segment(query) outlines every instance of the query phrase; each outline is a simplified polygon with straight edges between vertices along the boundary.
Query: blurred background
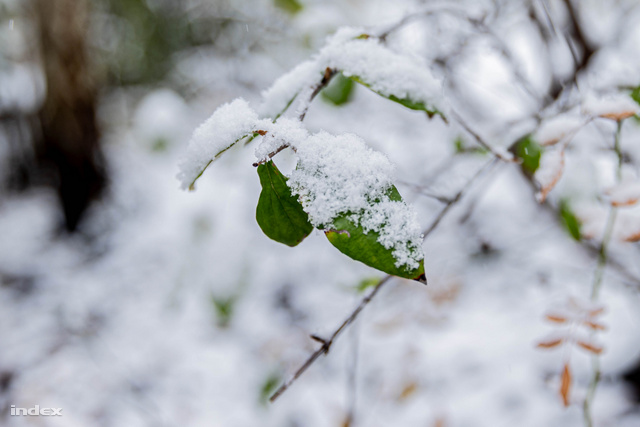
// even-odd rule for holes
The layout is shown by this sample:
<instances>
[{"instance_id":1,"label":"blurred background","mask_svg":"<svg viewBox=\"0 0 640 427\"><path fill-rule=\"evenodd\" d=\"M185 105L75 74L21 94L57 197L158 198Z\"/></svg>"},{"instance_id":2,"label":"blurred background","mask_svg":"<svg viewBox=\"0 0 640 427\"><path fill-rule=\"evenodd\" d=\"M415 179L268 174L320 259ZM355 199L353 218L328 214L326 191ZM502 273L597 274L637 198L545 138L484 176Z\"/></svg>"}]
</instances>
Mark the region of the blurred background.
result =
<instances>
[{"instance_id":1,"label":"blurred background","mask_svg":"<svg viewBox=\"0 0 640 427\"><path fill-rule=\"evenodd\" d=\"M241 96L255 105L275 79L315 53L340 26L360 26L377 35L412 13L418 16L386 37L391 49L428 60L444 83L443 90L466 122L495 146L505 149L548 117L580 107L584 97L628 93L640 83L640 8L637 1L582 1L575 15L567 1L269 0L0 0L0 426L338 426L584 426L582 407L592 376L591 354L569 346L545 351L535 345L555 330L543 317L549 310L589 299L597 258L598 236L576 235L566 219L575 216L601 231L608 212L600 194L615 181L614 121L596 120L580 130L567 150L566 169L548 204L537 204L529 177L515 164L502 164L478 181L450 211L424 245L429 286L398 279L386 286L342 339L273 405L267 398L318 346L308 335L329 336L382 274L341 255L318 232L293 249L267 239L254 221L260 185L253 167L253 148L236 147L205 172L195 193L182 192L174 175L192 131L220 105ZM305 122L311 131L355 132L397 164L397 188L418 210L422 227L427 228L450 198L490 157L463 128L410 110L351 84L330 88L312 104ZM639 426L637 387L640 352L640 269L638 244L613 239L610 249L615 266L606 269L600 301L605 307L601 382L593 406L594 426ZM637 177L640 154L639 122L633 117L622 124L620 136L625 171ZM63 417L22 417L10 415L10 406L63 408ZM572 366L571 404L566 409L558 392L564 362ZM619 234L640 226L640 213L630 207L616 229ZM284 152L276 159L284 171L294 165Z\"/></svg>"}]
</instances>

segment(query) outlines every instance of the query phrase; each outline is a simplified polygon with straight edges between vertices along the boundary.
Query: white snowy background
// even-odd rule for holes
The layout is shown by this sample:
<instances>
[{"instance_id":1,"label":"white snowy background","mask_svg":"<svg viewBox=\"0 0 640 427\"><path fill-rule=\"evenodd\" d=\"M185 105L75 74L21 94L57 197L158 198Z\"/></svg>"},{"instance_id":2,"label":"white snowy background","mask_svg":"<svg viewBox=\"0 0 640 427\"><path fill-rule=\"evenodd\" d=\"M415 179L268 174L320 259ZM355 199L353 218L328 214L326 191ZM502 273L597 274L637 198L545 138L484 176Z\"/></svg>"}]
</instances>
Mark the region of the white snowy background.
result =
<instances>
[{"instance_id":1,"label":"white snowy background","mask_svg":"<svg viewBox=\"0 0 640 427\"><path fill-rule=\"evenodd\" d=\"M569 197L593 218L595 239L582 245L571 238L553 211L536 201L535 191L516 164L501 162L469 188L423 245L429 286L397 278L386 285L345 334L276 403L267 403L265 389L288 378L318 345L308 335L329 336L365 295L356 289L361 280L384 275L342 255L317 230L295 249L264 237L254 218L260 188L252 147L234 147L203 174L194 193L182 191L175 175L192 131L221 105L240 96L257 106L262 92L283 74L313 55L340 26L362 26L376 33L434 2L368 0L304 1L302 11L292 16L263 0L188 3L234 20L214 43L179 52L163 84L114 89L102 95L99 113L111 182L107 198L93 206L85 237L58 234L60 216L53 192L41 188L20 194L2 194L0 208L0 372L12 372L11 386L0 395L0 426L264 426L295 427L350 426L492 426L582 426L582 405L591 376L591 355L574 346L543 350L535 345L559 328L544 320L544 314L573 299L588 302L597 261L588 245L598 246L608 206L597 196L615 182L614 121L598 119L579 129L566 152L564 175L548 197L554 201ZM491 156L476 152L457 153L454 141L460 137L469 148L478 145L460 126L404 108L358 85L350 102L338 108L317 97L304 120L310 132L355 133L396 165L396 185L406 201L416 206L421 227L427 229L444 205L420 192L452 197ZM441 73L444 95L471 126L495 147L504 150L520 136L537 128L531 117L541 107L517 79L491 36L480 34L456 15L416 20L388 37L389 48L431 61L457 49L462 49ZM600 320L608 327L596 338L603 344L602 375L593 410L595 426L640 426L640 414L620 376L640 360L640 253L637 245L617 238L638 224L636 208L625 208L609 250L628 274L617 268L606 268L599 302L607 308ZM582 1L585 21L601 47L590 74L581 79L576 112L586 107L589 95L597 98L640 83L640 10L635 1L594 1ZM546 93L551 69L571 71L572 58L561 37L551 53L543 52L541 36L529 20L525 2L450 2L474 17L497 11L490 30L506 43L533 93ZM42 87L37 78L8 68L0 71L0 106L17 101L30 108ZM620 147L627 154L626 173L637 177L640 154L640 127L633 117L623 122ZM63 417L11 417L7 406L30 407L63 407ZM573 376L570 407L564 408L559 392L561 368L569 360ZM22 22L1 21L1 43L20 43L12 33ZM290 172L294 159L284 151L275 160L283 171ZM231 305L228 319L215 305Z\"/></svg>"}]
</instances>

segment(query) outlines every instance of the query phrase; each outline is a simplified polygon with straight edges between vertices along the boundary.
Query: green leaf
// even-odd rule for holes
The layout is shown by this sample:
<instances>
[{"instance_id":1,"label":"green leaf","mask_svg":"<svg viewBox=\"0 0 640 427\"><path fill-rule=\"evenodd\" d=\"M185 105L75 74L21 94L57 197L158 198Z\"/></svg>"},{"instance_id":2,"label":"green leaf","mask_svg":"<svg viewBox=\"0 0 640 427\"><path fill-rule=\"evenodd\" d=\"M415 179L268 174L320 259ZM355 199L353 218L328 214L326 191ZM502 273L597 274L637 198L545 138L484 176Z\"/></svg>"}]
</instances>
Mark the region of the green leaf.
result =
<instances>
[{"instance_id":1,"label":"green leaf","mask_svg":"<svg viewBox=\"0 0 640 427\"><path fill-rule=\"evenodd\" d=\"M358 76L349 76L349 78L358 83L368 88L379 95L385 98L400 104L408 108L413 110L424 111L431 117L436 114L438 114L444 117L440 111L435 108L431 106L426 105L424 102L415 100L408 97L400 98L392 94L387 95L375 90L373 90L370 84L362 80L362 78Z\"/></svg>"},{"instance_id":2,"label":"green leaf","mask_svg":"<svg viewBox=\"0 0 640 427\"><path fill-rule=\"evenodd\" d=\"M291 194L290 190L286 183L287 179L277 168L271 160L258 166L257 170L262 188L256 211L256 219L261 229L269 238L292 247L297 245L312 232L313 226L308 222L308 217L297 198Z\"/></svg>"},{"instance_id":3,"label":"green leaf","mask_svg":"<svg viewBox=\"0 0 640 427\"><path fill-rule=\"evenodd\" d=\"M260 388L259 400L262 405L266 405L270 397L277 387L281 381L281 377L276 373L272 373L266 377Z\"/></svg>"},{"instance_id":4,"label":"green leaf","mask_svg":"<svg viewBox=\"0 0 640 427\"><path fill-rule=\"evenodd\" d=\"M560 201L559 211L560 215L566 228L569 233L575 240L580 241L581 239L581 224L579 220L575 215L570 206L569 202L565 199Z\"/></svg>"},{"instance_id":5,"label":"green leaf","mask_svg":"<svg viewBox=\"0 0 640 427\"><path fill-rule=\"evenodd\" d=\"M295 14L299 12L303 9L303 6L296 0L275 0L274 2L276 7L278 7L291 14Z\"/></svg>"},{"instance_id":6,"label":"green leaf","mask_svg":"<svg viewBox=\"0 0 640 427\"><path fill-rule=\"evenodd\" d=\"M326 88L321 93L323 99L337 106L342 105L350 101L354 87L354 81L346 77L340 73L334 77Z\"/></svg>"},{"instance_id":7,"label":"green leaf","mask_svg":"<svg viewBox=\"0 0 640 427\"><path fill-rule=\"evenodd\" d=\"M544 151L543 147L533 140L530 135L528 135L516 143L514 153L522 162L522 167L525 172L530 175L533 175L540 165L540 159L543 151Z\"/></svg>"},{"instance_id":8,"label":"green leaf","mask_svg":"<svg viewBox=\"0 0 640 427\"><path fill-rule=\"evenodd\" d=\"M640 86L636 87L638 88L633 89L630 96L636 103L640 104Z\"/></svg>"},{"instance_id":9,"label":"green leaf","mask_svg":"<svg viewBox=\"0 0 640 427\"><path fill-rule=\"evenodd\" d=\"M225 328L229 325L234 309L237 298L236 296L226 297L217 297L214 295L210 298L216 315L217 323L221 328Z\"/></svg>"},{"instance_id":10,"label":"green leaf","mask_svg":"<svg viewBox=\"0 0 640 427\"><path fill-rule=\"evenodd\" d=\"M376 286L380 283L381 279L378 277L370 277L364 279L360 281L356 288L357 291L361 293L370 288Z\"/></svg>"},{"instance_id":11,"label":"green leaf","mask_svg":"<svg viewBox=\"0 0 640 427\"><path fill-rule=\"evenodd\" d=\"M378 241L379 233L374 231L364 232L362 226L357 225L349 218L353 215L348 213L339 216L333 221L335 229L325 230L325 234L330 242L340 251L344 254L371 267L392 275L415 280L426 283L426 279L424 267L424 260L420 260L418 268L412 269L405 265L396 268L396 261L391 249L387 249ZM402 197L394 185L386 192L391 201L402 201Z\"/></svg>"}]
</instances>

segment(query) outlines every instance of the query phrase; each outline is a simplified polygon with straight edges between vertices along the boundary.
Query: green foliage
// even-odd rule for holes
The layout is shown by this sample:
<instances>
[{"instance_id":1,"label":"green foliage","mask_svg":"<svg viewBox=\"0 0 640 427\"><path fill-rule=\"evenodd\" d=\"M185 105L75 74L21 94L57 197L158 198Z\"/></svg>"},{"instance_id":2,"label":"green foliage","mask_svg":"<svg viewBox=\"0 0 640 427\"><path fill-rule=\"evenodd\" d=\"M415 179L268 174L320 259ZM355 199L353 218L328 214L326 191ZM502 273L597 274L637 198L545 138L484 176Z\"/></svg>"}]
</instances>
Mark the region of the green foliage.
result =
<instances>
[{"instance_id":1,"label":"green foliage","mask_svg":"<svg viewBox=\"0 0 640 427\"><path fill-rule=\"evenodd\" d=\"M297 245L309 235L314 228L308 221L308 216L304 211L302 206L296 197L292 195L290 190L286 183L287 178L283 176L272 161L259 165L257 170L262 188L256 211L256 219L262 230L269 238L292 247Z\"/></svg>"},{"instance_id":2,"label":"green foliage","mask_svg":"<svg viewBox=\"0 0 640 427\"><path fill-rule=\"evenodd\" d=\"M581 224L579 220L575 215L570 206L568 200L564 199L560 201L559 209L559 213L564 225L569 234L576 240L581 240Z\"/></svg>"},{"instance_id":3,"label":"green foliage","mask_svg":"<svg viewBox=\"0 0 640 427\"><path fill-rule=\"evenodd\" d=\"M530 175L534 174L538 168L540 163L540 159L543 151L543 147L537 143L528 135L516 143L514 153L522 162L522 167L525 172Z\"/></svg>"},{"instance_id":4,"label":"green foliage","mask_svg":"<svg viewBox=\"0 0 640 427\"><path fill-rule=\"evenodd\" d=\"M351 258L386 273L405 278L423 281L425 280L424 261L420 261L418 268L414 269L410 269L406 266L396 267L396 260L391 251L378 242L379 233L372 231L365 233L361 226L357 226L348 217L351 215L343 215L334 220L335 230L325 230L325 234L330 242L341 252Z\"/></svg>"},{"instance_id":5,"label":"green foliage","mask_svg":"<svg viewBox=\"0 0 640 427\"><path fill-rule=\"evenodd\" d=\"M266 405L270 396L271 396L281 381L281 377L276 373L272 373L266 377L260 388L259 400L262 405Z\"/></svg>"},{"instance_id":6,"label":"green foliage","mask_svg":"<svg viewBox=\"0 0 640 427\"><path fill-rule=\"evenodd\" d=\"M325 234L330 242L341 252L351 258L386 273L400 277L426 282L424 266L425 261L421 260L417 268L411 269L406 266L396 267L396 260L391 249L386 249L378 240L380 234L372 230L366 233L362 227L354 223L350 218L352 214L347 213L340 216L334 220L335 229L325 230ZM391 186L387 194L391 200L401 202L402 198L395 186Z\"/></svg>"},{"instance_id":7,"label":"green foliage","mask_svg":"<svg viewBox=\"0 0 640 427\"><path fill-rule=\"evenodd\" d=\"M356 288L357 291L361 293L372 287L373 287L377 286L380 282L381 279L377 277L371 277L363 279L358 283L358 284Z\"/></svg>"},{"instance_id":8,"label":"green foliage","mask_svg":"<svg viewBox=\"0 0 640 427\"><path fill-rule=\"evenodd\" d=\"M354 81L346 77L340 73L333 77L329 84L321 93L323 99L337 106L339 106L349 102L352 96L354 88Z\"/></svg>"},{"instance_id":9,"label":"green foliage","mask_svg":"<svg viewBox=\"0 0 640 427\"><path fill-rule=\"evenodd\" d=\"M431 117L436 114L442 115L442 113L436 109L430 106L427 106L424 102L415 100L410 98L411 97L400 98L392 94L390 95L386 95L372 89L370 84L364 81L358 76L349 76L349 78L358 83L368 88L379 95L385 98L400 104L407 108L414 110L423 111L427 113Z\"/></svg>"},{"instance_id":10,"label":"green foliage","mask_svg":"<svg viewBox=\"0 0 640 427\"><path fill-rule=\"evenodd\" d=\"M275 6L291 14L295 14L301 11L303 8L302 4L296 0L274 0Z\"/></svg>"},{"instance_id":11,"label":"green foliage","mask_svg":"<svg viewBox=\"0 0 640 427\"><path fill-rule=\"evenodd\" d=\"M485 147L479 146L468 147L462 138L459 137L454 140L454 153L456 154L473 153L477 154L484 155L488 154L489 152Z\"/></svg>"},{"instance_id":12,"label":"green foliage","mask_svg":"<svg viewBox=\"0 0 640 427\"><path fill-rule=\"evenodd\" d=\"M633 89L631 93L631 97L636 103L640 104L640 86L639 86L634 89Z\"/></svg>"},{"instance_id":13,"label":"green foliage","mask_svg":"<svg viewBox=\"0 0 640 427\"><path fill-rule=\"evenodd\" d=\"M233 314L235 305L237 301L237 296L225 297L217 297L214 295L212 295L211 300L214 310L216 317L217 323L219 327L224 328L228 327Z\"/></svg>"}]
</instances>

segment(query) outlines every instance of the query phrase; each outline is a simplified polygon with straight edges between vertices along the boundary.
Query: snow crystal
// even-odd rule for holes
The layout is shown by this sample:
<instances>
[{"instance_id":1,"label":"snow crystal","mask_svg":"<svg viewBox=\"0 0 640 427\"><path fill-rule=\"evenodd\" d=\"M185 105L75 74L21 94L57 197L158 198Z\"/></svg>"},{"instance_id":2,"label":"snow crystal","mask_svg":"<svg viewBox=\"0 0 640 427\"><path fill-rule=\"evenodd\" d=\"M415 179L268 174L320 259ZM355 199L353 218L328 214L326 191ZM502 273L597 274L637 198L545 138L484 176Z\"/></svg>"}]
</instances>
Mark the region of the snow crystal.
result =
<instances>
[{"instance_id":1,"label":"snow crystal","mask_svg":"<svg viewBox=\"0 0 640 427\"><path fill-rule=\"evenodd\" d=\"M587 114L615 120L621 120L632 116L640 112L640 107L626 92L617 94L600 97L590 96L586 97L583 104L583 109Z\"/></svg>"},{"instance_id":2,"label":"snow crystal","mask_svg":"<svg viewBox=\"0 0 640 427\"><path fill-rule=\"evenodd\" d=\"M309 91L321 80L327 67L338 70L348 77L357 77L375 91L385 96L394 96L400 99L409 98L414 101L446 111L441 95L440 84L430 72L426 63L417 57L400 54L390 50L373 37L356 38L365 32L363 29L346 27L339 30L329 39L326 46L310 60L303 62L291 71L278 79L271 88L263 92L264 101L259 110L262 116L274 117L282 112L296 95L300 98L298 110L303 108L308 97L300 96L300 92Z\"/></svg>"},{"instance_id":3,"label":"snow crystal","mask_svg":"<svg viewBox=\"0 0 640 427\"><path fill-rule=\"evenodd\" d=\"M403 202L391 201L385 193L391 188L394 167L384 155L368 148L362 139L352 133L335 136L323 131L313 135L295 147L299 158L297 166L292 173L288 183L293 193L299 196L312 224L319 228L334 228L333 221L341 214L352 213L351 219L363 227L366 232L374 230L381 236L377 239L385 248L392 249L397 266L406 265L414 269L422 257L422 252L415 249L420 247L420 231L415 212Z\"/></svg>"},{"instance_id":4,"label":"snow crystal","mask_svg":"<svg viewBox=\"0 0 640 427\"><path fill-rule=\"evenodd\" d=\"M244 99L238 98L232 102L223 105L216 110L213 115L196 129L188 145L187 152L180 165L180 171L178 175L182 188L187 189L191 184L206 167L210 161L234 144L237 140L252 132L259 121L257 114Z\"/></svg>"},{"instance_id":5,"label":"snow crystal","mask_svg":"<svg viewBox=\"0 0 640 427\"><path fill-rule=\"evenodd\" d=\"M542 154L539 167L534 174L535 181L539 184L540 190L537 196L538 201L542 203L548 194L554 187L561 177L564 169L564 150L547 150Z\"/></svg>"},{"instance_id":6,"label":"snow crystal","mask_svg":"<svg viewBox=\"0 0 640 427\"><path fill-rule=\"evenodd\" d=\"M564 139L573 135L584 125L585 121L583 117L572 115L559 115L543 122L534 135L534 139L544 146L554 145Z\"/></svg>"}]
</instances>

